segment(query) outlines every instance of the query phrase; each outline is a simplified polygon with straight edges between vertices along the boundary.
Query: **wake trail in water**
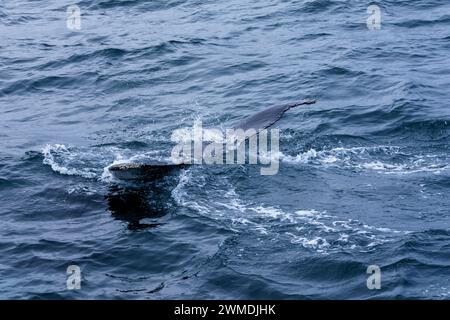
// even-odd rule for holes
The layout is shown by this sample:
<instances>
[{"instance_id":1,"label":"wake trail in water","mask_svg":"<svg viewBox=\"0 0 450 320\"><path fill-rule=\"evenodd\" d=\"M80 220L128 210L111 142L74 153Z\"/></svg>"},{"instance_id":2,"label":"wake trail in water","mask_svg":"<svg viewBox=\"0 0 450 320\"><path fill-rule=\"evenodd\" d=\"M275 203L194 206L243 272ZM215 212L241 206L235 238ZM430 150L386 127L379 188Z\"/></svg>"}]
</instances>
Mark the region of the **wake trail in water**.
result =
<instances>
[{"instance_id":1,"label":"wake trail in water","mask_svg":"<svg viewBox=\"0 0 450 320\"><path fill-rule=\"evenodd\" d=\"M226 225L232 231L238 233L256 232L262 237L268 237L296 245L298 244L307 249L326 254L348 250L369 251L380 245L394 240L409 231L399 231L387 228L382 228L369 225L355 219L344 219L323 211L299 208L299 210L287 211L277 207L254 203L250 200L244 200L237 194L233 185L226 178L220 185L213 188L207 188L205 177L190 169L182 171L177 187L172 192L172 196L179 206L191 209L195 214ZM211 203L208 198L222 199ZM199 190L203 190L203 196L199 196Z\"/></svg>"}]
</instances>

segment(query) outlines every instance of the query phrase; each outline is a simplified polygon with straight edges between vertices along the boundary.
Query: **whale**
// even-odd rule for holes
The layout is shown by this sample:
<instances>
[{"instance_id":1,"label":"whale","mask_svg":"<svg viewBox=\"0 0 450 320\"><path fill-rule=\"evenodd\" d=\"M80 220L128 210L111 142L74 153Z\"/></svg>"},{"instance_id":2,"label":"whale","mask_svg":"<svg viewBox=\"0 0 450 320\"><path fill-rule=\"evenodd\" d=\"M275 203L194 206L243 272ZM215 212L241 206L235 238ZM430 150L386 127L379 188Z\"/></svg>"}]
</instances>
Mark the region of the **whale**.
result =
<instances>
[{"instance_id":1,"label":"whale","mask_svg":"<svg viewBox=\"0 0 450 320\"><path fill-rule=\"evenodd\" d=\"M232 128L235 129L242 129L245 131L249 129L255 129L258 134L262 130L267 129L281 119L285 112L292 108L297 107L302 105L306 105L315 104L317 100L304 100L298 102L287 104L275 106L268 108L253 115L235 124Z\"/></svg>"},{"instance_id":2,"label":"whale","mask_svg":"<svg viewBox=\"0 0 450 320\"><path fill-rule=\"evenodd\" d=\"M170 161L165 161L150 159L145 160L133 161L126 163L113 164L108 169L114 178L121 180L134 180L149 181L159 179L181 169L186 168L192 164L184 163L174 163ZM273 106L258 112L229 127L235 130L241 129L245 131L253 129L254 134L258 134L263 130L267 129L272 126L281 119L285 112L293 108L304 105L310 105L316 103L316 100L306 100L280 105ZM245 137L249 138L250 136Z\"/></svg>"}]
</instances>

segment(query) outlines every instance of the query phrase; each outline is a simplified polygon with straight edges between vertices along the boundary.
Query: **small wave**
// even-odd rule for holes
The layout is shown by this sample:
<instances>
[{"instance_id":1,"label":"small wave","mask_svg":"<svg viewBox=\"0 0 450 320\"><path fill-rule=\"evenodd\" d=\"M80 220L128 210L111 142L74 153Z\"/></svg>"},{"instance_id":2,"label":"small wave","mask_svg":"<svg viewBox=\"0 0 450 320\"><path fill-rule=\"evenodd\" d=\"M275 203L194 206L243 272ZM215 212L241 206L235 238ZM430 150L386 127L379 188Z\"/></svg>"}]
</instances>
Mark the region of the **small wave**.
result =
<instances>
[{"instance_id":1,"label":"small wave","mask_svg":"<svg viewBox=\"0 0 450 320\"><path fill-rule=\"evenodd\" d=\"M98 9L102 10L106 9L110 9L126 7L134 7L134 6L150 11L162 10L178 6L186 2L183 0L177 0L163 1L159 0L151 1L136 0L138 1L130 0L121 1L107 0L103 0L99 1L95 0L85 0L78 4L81 6L86 7L93 10Z\"/></svg>"},{"instance_id":2,"label":"small wave","mask_svg":"<svg viewBox=\"0 0 450 320\"><path fill-rule=\"evenodd\" d=\"M345 76L358 77L364 75L364 73L360 71L354 71L349 68L334 66L329 66L317 72L321 74L328 77L331 76Z\"/></svg>"},{"instance_id":3,"label":"small wave","mask_svg":"<svg viewBox=\"0 0 450 320\"><path fill-rule=\"evenodd\" d=\"M85 196L87 195L88 196L96 195L98 192L98 190L86 185L80 184L76 184L78 185L71 186L67 189L67 193L70 195L77 195L79 194Z\"/></svg>"},{"instance_id":4,"label":"small wave","mask_svg":"<svg viewBox=\"0 0 450 320\"><path fill-rule=\"evenodd\" d=\"M346 169L371 170L388 174L396 173L399 174L406 174L424 172L440 173L448 168L448 161L445 156L433 155L419 155L409 154L400 147L396 146L376 146L372 147L353 147L347 148L341 147L319 151L312 149L294 156L282 154L280 154L280 159L286 163L299 164L307 164L318 165L327 167L332 166Z\"/></svg>"},{"instance_id":5,"label":"small wave","mask_svg":"<svg viewBox=\"0 0 450 320\"><path fill-rule=\"evenodd\" d=\"M168 157L163 156L162 152L158 150L138 152L126 149L120 149L113 145L108 145L86 148L79 148L68 146L61 144L48 144L42 149L43 163L50 166L54 172L65 175L78 176L89 179L96 179L105 182L110 182L114 180L108 169L113 165L128 162L137 162L152 159L160 161L168 161Z\"/></svg>"},{"instance_id":6,"label":"small wave","mask_svg":"<svg viewBox=\"0 0 450 320\"><path fill-rule=\"evenodd\" d=\"M68 167L66 163L75 161L75 154L71 152L71 150L64 145L60 144L55 144L53 145L47 145L43 148L42 153L44 157L43 163L50 166L52 170L58 173L65 175L70 175L79 176L91 179L96 177L96 173L90 168L80 169L72 167L73 168Z\"/></svg>"},{"instance_id":7,"label":"small wave","mask_svg":"<svg viewBox=\"0 0 450 320\"><path fill-rule=\"evenodd\" d=\"M288 221L295 226L294 230L284 233L290 237L291 243L300 244L305 248L312 249L320 253L329 253L344 250L349 250L370 251L375 247L384 243L394 240L394 235L409 233L406 231L401 231L371 226L354 219L345 219L312 209L313 210L298 210L292 213L288 213L272 208L257 207L255 211L269 216L274 219L280 219Z\"/></svg>"},{"instance_id":8,"label":"small wave","mask_svg":"<svg viewBox=\"0 0 450 320\"><path fill-rule=\"evenodd\" d=\"M396 123L390 128L385 129L377 132L378 135L386 135L392 137L405 137L419 141L447 141L450 136L450 121L447 119L429 119L427 120L421 120L402 122L400 124Z\"/></svg>"},{"instance_id":9,"label":"small wave","mask_svg":"<svg viewBox=\"0 0 450 320\"><path fill-rule=\"evenodd\" d=\"M345 6L345 2L334 1L330 0L306 0L299 10L302 12L309 13L317 13L330 10L332 9L332 8L337 11L338 7Z\"/></svg>"},{"instance_id":10,"label":"small wave","mask_svg":"<svg viewBox=\"0 0 450 320\"><path fill-rule=\"evenodd\" d=\"M430 25L434 26L442 24L448 25L450 21L450 15L445 15L438 18L430 20L420 19L413 19L394 24L399 27L412 28L421 27Z\"/></svg>"}]
</instances>

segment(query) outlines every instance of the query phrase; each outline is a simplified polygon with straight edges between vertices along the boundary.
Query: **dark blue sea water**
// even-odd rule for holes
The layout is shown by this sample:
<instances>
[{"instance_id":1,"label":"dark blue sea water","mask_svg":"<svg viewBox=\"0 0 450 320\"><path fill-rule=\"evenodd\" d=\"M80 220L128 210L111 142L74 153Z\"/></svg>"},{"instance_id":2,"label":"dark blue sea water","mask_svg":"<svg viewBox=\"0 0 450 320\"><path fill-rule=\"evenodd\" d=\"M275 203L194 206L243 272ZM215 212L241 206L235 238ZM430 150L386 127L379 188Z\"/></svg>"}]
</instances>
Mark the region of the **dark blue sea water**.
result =
<instances>
[{"instance_id":1,"label":"dark blue sea water","mask_svg":"<svg viewBox=\"0 0 450 320\"><path fill-rule=\"evenodd\" d=\"M381 30L369 30L366 24L368 1L344 0L226 0L150 0L19 1L1 0L0 11L0 298L175 299L386 299L401 298L448 299L450 294L450 140L450 3L446 0L380 0ZM204 126L223 128L271 105L304 99L317 98L318 104L290 110L279 123L281 158L279 174L261 177L258 166L192 166L156 183L128 185L113 180L106 169L110 164L137 158L157 158L171 150L171 131L201 121ZM66 290L67 266L79 265L82 277L81 290ZM67 6L77 4L81 11L81 30L71 30L66 27ZM381 289L369 290L366 285L368 265L381 267Z\"/></svg>"}]
</instances>

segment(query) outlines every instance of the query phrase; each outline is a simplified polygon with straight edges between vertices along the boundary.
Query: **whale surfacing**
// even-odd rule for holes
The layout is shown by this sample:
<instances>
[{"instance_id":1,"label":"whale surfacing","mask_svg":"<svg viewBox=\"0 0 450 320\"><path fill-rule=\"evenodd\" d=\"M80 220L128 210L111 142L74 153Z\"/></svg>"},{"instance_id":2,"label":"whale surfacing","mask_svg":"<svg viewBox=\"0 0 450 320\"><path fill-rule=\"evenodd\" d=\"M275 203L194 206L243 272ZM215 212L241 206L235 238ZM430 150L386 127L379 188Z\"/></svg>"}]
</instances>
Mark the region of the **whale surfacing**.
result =
<instances>
[{"instance_id":1,"label":"whale surfacing","mask_svg":"<svg viewBox=\"0 0 450 320\"><path fill-rule=\"evenodd\" d=\"M143 162L135 162L116 164L109 167L108 169L114 177L120 180L155 180L160 178L169 174L174 170L181 169L188 166L185 164L176 164L169 162L163 162L150 160Z\"/></svg>"},{"instance_id":2,"label":"whale surfacing","mask_svg":"<svg viewBox=\"0 0 450 320\"><path fill-rule=\"evenodd\" d=\"M185 168L190 164L176 164L169 161L165 162L150 159L145 161L124 163L112 165L108 169L114 177L120 180L141 180L146 181L159 179L177 170ZM256 134L263 130L268 128L280 120L285 112L292 108L303 105L308 105L316 103L316 100L304 100L299 102L271 107L255 114L239 122L232 127L234 130L241 129L245 131L250 129L254 129Z\"/></svg>"}]
</instances>

